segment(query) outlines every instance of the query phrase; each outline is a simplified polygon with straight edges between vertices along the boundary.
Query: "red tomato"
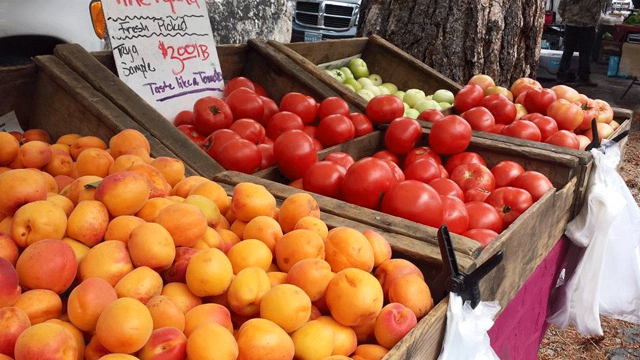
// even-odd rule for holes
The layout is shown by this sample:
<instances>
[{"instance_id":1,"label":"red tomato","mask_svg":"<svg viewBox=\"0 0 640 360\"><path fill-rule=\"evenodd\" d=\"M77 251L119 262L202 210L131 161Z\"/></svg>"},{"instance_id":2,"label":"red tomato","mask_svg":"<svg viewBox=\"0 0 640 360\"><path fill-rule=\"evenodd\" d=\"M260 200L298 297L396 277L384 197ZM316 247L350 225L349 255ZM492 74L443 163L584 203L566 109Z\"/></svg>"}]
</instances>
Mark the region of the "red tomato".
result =
<instances>
[{"instance_id":1,"label":"red tomato","mask_svg":"<svg viewBox=\"0 0 640 360\"><path fill-rule=\"evenodd\" d=\"M276 160L273 151L273 144L267 144L263 143L257 145L259 150L260 150L262 158L262 161L260 166L260 170L268 168L276 165Z\"/></svg>"},{"instance_id":2,"label":"red tomato","mask_svg":"<svg viewBox=\"0 0 640 360\"><path fill-rule=\"evenodd\" d=\"M272 116L269 120L267 124L266 131L266 136L270 138L275 141L280 135L287 131L292 130L302 130L304 126L302 119L294 113L287 111L280 111Z\"/></svg>"},{"instance_id":3,"label":"red tomato","mask_svg":"<svg viewBox=\"0 0 640 360\"><path fill-rule=\"evenodd\" d=\"M582 123L578 125L577 129L582 130L586 130L592 128L591 123L593 119L597 119L599 115L599 106L594 99L590 99L585 97L585 98L579 100L573 103L582 108L583 114L583 118Z\"/></svg>"},{"instance_id":4,"label":"red tomato","mask_svg":"<svg viewBox=\"0 0 640 360\"><path fill-rule=\"evenodd\" d=\"M458 198L464 202L465 200L463 191L460 188L453 180L444 178L438 178L429 182L428 184L441 195L445 195L454 196Z\"/></svg>"},{"instance_id":5,"label":"red tomato","mask_svg":"<svg viewBox=\"0 0 640 360\"><path fill-rule=\"evenodd\" d=\"M230 129L231 130L239 134L243 138L257 144L261 143L265 137L265 128L261 124L254 120L250 119L239 119L231 124Z\"/></svg>"},{"instance_id":6,"label":"red tomato","mask_svg":"<svg viewBox=\"0 0 640 360\"><path fill-rule=\"evenodd\" d=\"M406 154L413 149L422 136L422 128L416 120L406 117L400 117L402 118L397 118L392 121L385 133L384 140L385 145L388 150L398 155L402 155Z\"/></svg>"},{"instance_id":7,"label":"red tomato","mask_svg":"<svg viewBox=\"0 0 640 360\"><path fill-rule=\"evenodd\" d=\"M262 118L259 120L260 124L266 127L268 123L268 120L275 114L279 112L279 109L277 104L271 99L264 96L260 97L263 102L264 109Z\"/></svg>"},{"instance_id":8,"label":"red tomato","mask_svg":"<svg viewBox=\"0 0 640 360\"><path fill-rule=\"evenodd\" d=\"M289 186L302 190L304 190L303 185L303 178L299 178L289 183Z\"/></svg>"},{"instance_id":9,"label":"red tomato","mask_svg":"<svg viewBox=\"0 0 640 360\"><path fill-rule=\"evenodd\" d=\"M330 115L338 114L348 116L350 112L349 106L345 100L339 97L328 97L323 100L319 105L317 112L317 118L322 119Z\"/></svg>"},{"instance_id":10,"label":"red tomato","mask_svg":"<svg viewBox=\"0 0 640 360\"><path fill-rule=\"evenodd\" d=\"M390 151L385 149L386 150L381 150L373 154L372 157L377 158L383 160L388 160L400 165L401 161L399 157L395 154Z\"/></svg>"},{"instance_id":11,"label":"red tomato","mask_svg":"<svg viewBox=\"0 0 640 360\"><path fill-rule=\"evenodd\" d=\"M468 147L471 141L472 133L472 129L468 122L459 116L455 115L449 115L432 124L432 126L429 134L429 141L430 147L440 154L444 154L449 155L462 152Z\"/></svg>"},{"instance_id":12,"label":"red tomato","mask_svg":"<svg viewBox=\"0 0 640 360\"><path fill-rule=\"evenodd\" d=\"M262 143L265 144L272 145L274 144L273 140L267 137L264 138Z\"/></svg>"},{"instance_id":13,"label":"red tomato","mask_svg":"<svg viewBox=\"0 0 640 360\"><path fill-rule=\"evenodd\" d=\"M371 157L366 157L354 163L346 172L341 188L344 200L350 203L372 209L378 209L382 198L392 185L396 184L396 180L391 169L383 160Z\"/></svg>"},{"instance_id":14,"label":"red tomato","mask_svg":"<svg viewBox=\"0 0 640 360\"><path fill-rule=\"evenodd\" d=\"M541 135L541 141L544 141L559 130L556 121L552 118L548 116L541 116L529 121L536 125L540 131Z\"/></svg>"},{"instance_id":15,"label":"red tomato","mask_svg":"<svg viewBox=\"0 0 640 360\"><path fill-rule=\"evenodd\" d=\"M335 114L322 118L315 132L315 137L325 148L345 142L354 138L355 134L355 128L352 122L347 116L339 114Z\"/></svg>"},{"instance_id":16,"label":"red tomato","mask_svg":"<svg viewBox=\"0 0 640 360\"><path fill-rule=\"evenodd\" d=\"M224 92L225 97L232 93L236 89L243 87L255 92L255 86L253 82L249 79L245 77L239 76L233 78L225 85Z\"/></svg>"},{"instance_id":17,"label":"red tomato","mask_svg":"<svg viewBox=\"0 0 640 360\"><path fill-rule=\"evenodd\" d=\"M463 152L454 155L448 158L445 165L446 170L450 175L454 171L456 167L463 164L474 163L480 164L486 167L486 163L482 157L482 156L477 153L473 152Z\"/></svg>"},{"instance_id":18,"label":"red tomato","mask_svg":"<svg viewBox=\"0 0 640 360\"><path fill-rule=\"evenodd\" d=\"M398 117L402 117L404 113L404 106L402 101L394 95L387 94L385 95L380 95L373 98L367 103L366 111L366 115L373 124L387 124Z\"/></svg>"},{"instance_id":19,"label":"red tomato","mask_svg":"<svg viewBox=\"0 0 640 360\"><path fill-rule=\"evenodd\" d=\"M438 227L442 225L444 212L441 197L433 188L422 182L414 180L405 180L387 191L382 200L381 209L382 212L400 217L426 225L434 227Z\"/></svg>"},{"instance_id":20,"label":"red tomato","mask_svg":"<svg viewBox=\"0 0 640 360\"><path fill-rule=\"evenodd\" d=\"M562 99L558 99L548 106L547 115L556 120L559 129L564 130L569 130L571 131L575 129L582 123L584 116L582 109L577 105L573 104L566 100Z\"/></svg>"},{"instance_id":21,"label":"red tomato","mask_svg":"<svg viewBox=\"0 0 640 360\"><path fill-rule=\"evenodd\" d=\"M417 180L422 182L427 183L435 179L440 178L440 169L437 163L429 157L424 157L414 161L405 168L404 175L407 180Z\"/></svg>"},{"instance_id":22,"label":"red tomato","mask_svg":"<svg viewBox=\"0 0 640 360\"><path fill-rule=\"evenodd\" d=\"M546 143L560 146L575 149L579 149L580 144L578 139L574 133L566 130L560 130L549 137L544 141Z\"/></svg>"},{"instance_id":23,"label":"red tomato","mask_svg":"<svg viewBox=\"0 0 640 360\"><path fill-rule=\"evenodd\" d=\"M317 108L318 110L317 103L312 97L296 92L289 92L282 97L280 101L280 111L288 111L297 114L302 120L304 124L311 124L316 120Z\"/></svg>"},{"instance_id":24,"label":"red tomato","mask_svg":"<svg viewBox=\"0 0 640 360\"><path fill-rule=\"evenodd\" d=\"M489 244L496 238L500 235L496 232L489 229L471 229L462 234L464 236L479 242L484 249Z\"/></svg>"},{"instance_id":25,"label":"red tomato","mask_svg":"<svg viewBox=\"0 0 640 360\"><path fill-rule=\"evenodd\" d=\"M259 84L255 82L253 84L255 89L254 91L259 95L262 97L268 97L268 94L266 90Z\"/></svg>"},{"instance_id":26,"label":"red tomato","mask_svg":"<svg viewBox=\"0 0 640 360\"><path fill-rule=\"evenodd\" d=\"M217 155L218 157L218 163L226 169L250 174L256 171L260 168L262 161L262 155L256 144L244 139L234 139L229 141L221 147Z\"/></svg>"},{"instance_id":27,"label":"red tomato","mask_svg":"<svg viewBox=\"0 0 640 360\"><path fill-rule=\"evenodd\" d=\"M350 154L343 152L335 152L329 154L325 156L324 160L333 162L343 167L344 167L346 171L355 162L353 158Z\"/></svg>"},{"instance_id":28,"label":"red tomato","mask_svg":"<svg viewBox=\"0 0 640 360\"><path fill-rule=\"evenodd\" d=\"M317 139L313 138L312 139L313 143L316 150L316 152L318 152L324 149L323 145Z\"/></svg>"},{"instance_id":29,"label":"red tomato","mask_svg":"<svg viewBox=\"0 0 640 360\"><path fill-rule=\"evenodd\" d=\"M195 115L192 111L188 110L184 110L184 111L179 112L175 117L173 121L174 126L187 125L194 125L195 123Z\"/></svg>"},{"instance_id":30,"label":"red tomato","mask_svg":"<svg viewBox=\"0 0 640 360\"><path fill-rule=\"evenodd\" d=\"M501 133L504 135L519 138L538 142L541 141L541 132L539 128L532 122L527 120L516 120L503 128Z\"/></svg>"},{"instance_id":31,"label":"red tomato","mask_svg":"<svg viewBox=\"0 0 640 360\"><path fill-rule=\"evenodd\" d=\"M495 86L495 83L493 79L488 75L484 74L476 74L466 83L469 84L476 84L482 87L485 92L489 87Z\"/></svg>"},{"instance_id":32,"label":"red tomato","mask_svg":"<svg viewBox=\"0 0 640 360\"><path fill-rule=\"evenodd\" d=\"M461 114L461 117L465 119L470 125L473 130L489 132L494 128L495 122L494 116L486 108L481 106L477 106L468 110Z\"/></svg>"},{"instance_id":33,"label":"red tomato","mask_svg":"<svg viewBox=\"0 0 640 360\"><path fill-rule=\"evenodd\" d=\"M491 113L494 117L496 123L504 124L508 124L514 121L517 114L517 109L514 103L510 101L501 95L497 95L502 99L497 99L488 103L484 105Z\"/></svg>"},{"instance_id":34,"label":"red tomato","mask_svg":"<svg viewBox=\"0 0 640 360\"><path fill-rule=\"evenodd\" d=\"M489 169L483 165L475 163L468 163L457 166L450 174L450 178L464 191L475 188L483 188L491 192L495 189L495 178Z\"/></svg>"},{"instance_id":35,"label":"red tomato","mask_svg":"<svg viewBox=\"0 0 640 360\"><path fill-rule=\"evenodd\" d=\"M506 186L493 191L485 201L488 204L496 208L502 220L503 228L507 228L514 221L525 211L531 206L533 202L531 194L525 190L509 186Z\"/></svg>"},{"instance_id":36,"label":"red tomato","mask_svg":"<svg viewBox=\"0 0 640 360\"><path fill-rule=\"evenodd\" d=\"M207 136L203 144L206 149L206 151L214 160L218 161L218 154L220 149L228 142L235 139L241 139L240 135L233 131L229 129L220 129Z\"/></svg>"},{"instance_id":37,"label":"red tomato","mask_svg":"<svg viewBox=\"0 0 640 360\"><path fill-rule=\"evenodd\" d=\"M454 102L453 106L458 113L461 114L470 109L474 107L478 106L484 97L484 90L479 85L475 84L466 84L462 89L457 92L454 98Z\"/></svg>"},{"instance_id":38,"label":"red tomato","mask_svg":"<svg viewBox=\"0 0 640 360\"><path fill-rule=\"evenodd\" d=\"M467 230L469 222L469 216L464 202L455 196L440 195L443 209L444 210L443 215L442 223L447 226L450 232L458 234L462 234Z\"/></svg>"},{"instance_id":39,"label":"red tomato","mask_svg":"<svg viewBox=\"0 0 640 360\"><path fill-rule=\"evenodd\" d=\"M361 113L350 113L349 116L350 119L354 125L355 129L355 137L359 137L366 134L373 132L373 126L371 122L367 117L367 116Z\"/></svg>"},{"instance_id":40,"label":"red tomato","mask_svg":"<svg viewBox=\"0 0 640 360\"><path fill-rule=\"evenodd\" d=\"M555 92L551 89L535 88L537 89L532 89L526 92L523 100L523 104L528 113L540 113L544 115L546 114L546 110L553 101L557 100L557 96Z\"/></svg>"},{"instance_id":41,"label":"red tomato","mask_svg":"<svg viewBox=\"0 0 640 360\"><path fill-rule=\"evenodd\" d=\"M394 162L390 160L383 160L390 168L393 174L395 179L397 180L396 183L402 182L406 179L405 175L401 168Z\"/></svg>"},{"instance_id":42,"label":"red tomato","mask_svg":"<svg viewBox=\"0 0 640 360\"><path fill-rule=\"evenodd\" d=\"M438 120L442 119L444 116L441 111L434 109L429 109L422 111L419 115L417 119L420 120L428 122L435 122Z\"/></svg>"},{"instance_id":43,"label":"red tomato","mask_svg":"<svg viewBox=\"0 0 640 360\"><path fill-rule=\"evenodd\" d=\"M441 160L439 154L432 149L428 147L424 146L418 146L409 151L405 157L403 164L404 169L405 168L414 161L420 158L424 157L428 157L435 161L437 164L441 164Z\"/></svg>"},{"instance_id":44,"label":"red tomato","mask_svg":"<svg viewBox=\"0 0 640 360\"><path fill-rule=\"evenodd\" d=\"M507 125L505 124L495 124L495 125L492 131L491 132L496 134L500 134L502 131L502 129Z\"/></svg>"},{"instance_id":45,"label":"red tomato","mask_svg":"<svg viewBox=\"0 0 640 360\"><path fill-rule=\"evenodd\" d=\"M185 135L192 141L198 145L203 145L205 142L206 136L205 136L198 132L198 130L192 125L180 125L176 128Z\"/></svg>"},{"instance_id":46,"label":"red tomato","mask_svg":"<svg viewBox=\"0 0 640 360\"><path fill-rule=\"evenodd\" d=\"M304 173L314 164L318 161L317 156L317 152L312 139L307 134L300 130L289 130L278 137L274 143L274 153L278 167L286 178L293 180L303 177Z\"/></svg>"},{"instance_id":47,"label":"red tomato","mask_svg":"<svg viewBox=\"0 0 640 360\"><path fill-rule=\"evenodd\" d=\"M312 125L305 125L302 130L310 136L311 138L315 138L317 127L316 127Z\"/></svg>"},{"instance_id":48,"label":"red tomato","mask_svg":"<svg viewBox=\"0 0 640 360\"><path fill-rule=\"evenodd\" d=\"M253 91L246 88L242 87L235 90L227 96L226 101L233 114L233 119L247 118L252 119L257 121L261 121L264 115L264 104L260 96Z\"/></svg>"},{"instance_id":49,"label":"red tomato","mask_svg":"<svg viewBox=\"0 0 640 360\"><path fill-rule=\"evenodd\" d=\"M305 173L303 177L303 186L304 190L327 196L338 199L341 199L341 184L346 172L346 169L339 165L330 161L320 161L311 166Z\"/></svg>"},{"instance_id":50,"label":"red tomato","mask_svg":"<svg viewBox=\"0 0 640 360\"><path fill-rule=\"evenodd\" d=\"M484 202L476 201L472 201L465 204L469 215L469 224L468 229L489 229L499 233L503 230L502 220L496 208Z\"/></svg>"},{"instance_id":51,"label":"red tomato","mask_svg":"<svg viewBox=\"0 0 640 360\"><path fill-rule=\"evenodd\" d=\"M512 85L510 89L515 99L523 92L533 89L538 89L542 88L541 84L537 81L533 79L526 77L521 77L515 81Z\"/></svg>"},{"instance_id":52,"label":"red tomato","mask_svg":"<svg viewBox=\"0 0 640 360\"><path fill-rule=\"evenodd\" d=\"M194 110L195 120L194 125L200 132L208 135L218 129L228 128L231 124L233 120L233 115L231 109L224 100L211 96L207 96L196 101L193 108Z\"/></svg>"},{"instance_id":53,"label":"red tomato","mask_svg":"<svg viewBox=\"0 0 640 360\"><path fill-rule=\"evenodd\" d=\"M541 173L534 171L526 171L521 174L513 180L510 184L510 186L523 189L530 193L534 202L541 198L549 189L553 188L553 184L551 182L548 177Z\"/></svg>"},{"instance_id":54,"label":"red tomato","mask_svg":"<svg viewBox=\"0 0 640 360\"><path fill-rule=\"evenodd\" d=\"M527 120L531 121L538 118L545 116L539 113L528 113L519 118L521 119L519 120Z\"/></svg>"},{"instance_id":55,"label":"red tomato","mask_svg":"<svg viewBox=\"0 0 640 360\"><path fill-rule=\"evenodd\" d=\"M495 93L487 95L481 100L479 106L487 108L490 103L491 103L495 101L510 101L504 94L498 93Z\"/></svg>"},{"instance_id":56,"label":"red tomato","mask_svg":"<svg viewBox=\"0 0 640 360\"><path fill-rule=\"evenodd\" d=\"M491 194L491 192L484 188L480 187L478 188L472 188L465 191L465 200L466 202L477 201L485 201L487 197Z\"/></svg>"},{"instance_id":57,"label":"red tomato","mask_svg":"<svg viewBox=\"0 0 640 360\"><path fill-rule=\"evenodd\" d=\"M521 174L525 172L525 170L519 163L512 161L508 160L504 160L493 166L491 169L492 174L494 175L496 188L507 186L517 177Z\"/></svg>"},{"instance_id":58,"label":"red tomato","mask_svg":"<svg viewBox=\"0 0 640 360\"><path fill-rule=\"evenodd\" d=\"M442 178L448 179L449 178L449 174L446 170L444 166L441 164L439 164L440 171L441 177Z\"/></svg>"}]
</instances>

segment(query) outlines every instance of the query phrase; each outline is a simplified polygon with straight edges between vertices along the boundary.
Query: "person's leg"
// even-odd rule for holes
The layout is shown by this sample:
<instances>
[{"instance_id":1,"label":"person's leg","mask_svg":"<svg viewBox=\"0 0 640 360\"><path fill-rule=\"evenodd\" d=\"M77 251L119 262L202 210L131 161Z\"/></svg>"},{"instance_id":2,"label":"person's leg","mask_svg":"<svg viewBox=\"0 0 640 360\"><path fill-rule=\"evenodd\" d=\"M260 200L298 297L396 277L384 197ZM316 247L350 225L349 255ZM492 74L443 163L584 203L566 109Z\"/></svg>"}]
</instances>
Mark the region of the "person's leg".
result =
<instances>
[{"instance_id":1,"label":"person's leg","mask_svg":"<svg viewBox=\"0 0 640 360\"><path fill-rule=\"evenodd\" d=\"M577 48L578 42L580 41L577 27L566 25L564 33L564 50L560 61L559 68L557 74L557 79L560 81L567 81L567 76L571 65L571 61L573 54Z\"/></svg>"},{"instance_id":2,"label":"person's leg","mask_svg":"<svg viewBox=\"0 0 640 360\"><path fill-rule=\"evenodd\" d=\"M593 44L595 37L595 27L582 27L578 29L580 34L579 39L579 47L578 45L579 57L578 80L580 82L589 82L590 78L590 69L591 55Z\"/></svg>"}]
</instances>

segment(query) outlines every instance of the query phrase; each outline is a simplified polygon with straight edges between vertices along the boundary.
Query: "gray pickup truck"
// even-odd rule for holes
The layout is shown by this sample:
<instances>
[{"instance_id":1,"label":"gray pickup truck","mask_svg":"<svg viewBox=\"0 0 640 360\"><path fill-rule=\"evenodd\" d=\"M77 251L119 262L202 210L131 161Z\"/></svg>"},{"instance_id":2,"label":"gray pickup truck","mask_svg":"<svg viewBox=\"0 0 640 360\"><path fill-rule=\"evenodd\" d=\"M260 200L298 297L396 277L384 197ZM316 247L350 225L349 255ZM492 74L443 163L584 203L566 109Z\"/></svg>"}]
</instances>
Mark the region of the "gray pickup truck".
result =
<instances>
[{"instance_id":1,"label":"gray pickup truck","mask_svg":"<svg viewBox=\"0 0 640 360\"><path fill-rule=\"evenodd\" d=\"M354 37L356 34L361 0L334 0L330 1L316 0L295 0L290 2L293 7L292 36L291 42L308 41L317 41L331 39L336 39Z\"/></svg>"}]
</instances>

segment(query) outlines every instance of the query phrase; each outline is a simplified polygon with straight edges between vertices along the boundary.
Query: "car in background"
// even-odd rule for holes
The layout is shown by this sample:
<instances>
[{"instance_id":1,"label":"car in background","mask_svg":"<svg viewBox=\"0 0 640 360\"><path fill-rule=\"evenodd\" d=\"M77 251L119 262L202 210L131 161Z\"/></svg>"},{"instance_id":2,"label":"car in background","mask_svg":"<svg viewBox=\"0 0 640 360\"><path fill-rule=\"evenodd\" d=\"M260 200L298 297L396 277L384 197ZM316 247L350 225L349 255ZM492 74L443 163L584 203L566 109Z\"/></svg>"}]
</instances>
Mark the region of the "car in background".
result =
<instances>
[{"instance_id":1,"label":"car in background","mask_svg":"<svg viewBox=\"0 0 640 360\"><path fill-rule=\"evenodd\" d=\"M334 0L330 1L316 0L294 0L296 1L288 1L293 8L292 31L291 42L310 41L317 41L331 39L351 38L356 36L358 24L361 0Z\"/></svg>"},{"instance_id":2,"label":"car in background","mask_svg":"<svg viewBox=\"0 0 640 360\"><path fill-rule=\"evenodd\" d=\"M76 43L82 46L88 51L96 51L105 49L105 41L99 38L94 31L90 9L90 0L69 0L65 1L53 0L0 0L0 65L17 65L29 62L31 57L46 54L52 54L55 46L64 43Z\"/></svg>"}]
</instances>

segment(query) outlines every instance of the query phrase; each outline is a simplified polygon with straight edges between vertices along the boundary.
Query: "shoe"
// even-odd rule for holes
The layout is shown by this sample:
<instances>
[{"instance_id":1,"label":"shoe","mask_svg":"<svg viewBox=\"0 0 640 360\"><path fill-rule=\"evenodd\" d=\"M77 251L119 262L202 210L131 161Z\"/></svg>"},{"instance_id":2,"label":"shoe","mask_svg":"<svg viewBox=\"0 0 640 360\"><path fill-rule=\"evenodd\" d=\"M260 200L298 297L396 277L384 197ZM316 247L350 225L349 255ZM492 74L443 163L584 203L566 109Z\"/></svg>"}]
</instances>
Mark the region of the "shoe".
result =
<instances>
[{"instance_id":1,"label":"shoe","mask_svg":"<svg viewBox=\"0 0 640 360\"><path fill-rule=\"evenodd\" d=\"M593 82L590 80L579 80L576 84L576 86L594 87L598 87L598 83Z\"/></svg>"}]
</instances>

